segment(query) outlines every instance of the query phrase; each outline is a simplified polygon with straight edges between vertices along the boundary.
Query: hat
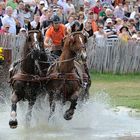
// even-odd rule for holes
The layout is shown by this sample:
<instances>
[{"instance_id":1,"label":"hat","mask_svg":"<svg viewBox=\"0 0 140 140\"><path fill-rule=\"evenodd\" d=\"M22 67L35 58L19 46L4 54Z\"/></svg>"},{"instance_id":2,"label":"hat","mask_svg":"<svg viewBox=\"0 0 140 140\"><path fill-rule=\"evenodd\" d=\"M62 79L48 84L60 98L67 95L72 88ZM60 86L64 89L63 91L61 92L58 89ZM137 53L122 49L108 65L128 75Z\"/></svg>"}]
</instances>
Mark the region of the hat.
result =
<instances>
[{"instance_id":1,"label":"hat","mask_svg":"<svg viewBox=\"0 0 140 140\"><path fill-rule=\"evenodd\" d=\"M20 31L21 32L22 31L26 31L26 29L25 28L21 28Z\"/></svg>"},{"instance_id":2,"label":"hat","mask_svg":"<svg viewBox=\"0 0 140 140\"><path fill-rule=\"evenodd\" d=\"M40 1L40 5L42 4L46 4L45 3L44 1Z\"/></svg>"},{"instance_id":3,"label":"hat","mask_svg":"<svg viewBox=\"0 0 140 140\"><path fill-rule=\"evenodd\" d=\"M110 23L111 22L112 23L113 22L111 18L107 18L106 23Z\"/></svg>"},{"instance_id":4,"label":"hat","mask_svg":"<svg viewBox=\"0 0 140 140\"><path fill-rule=\"evenodd\" d=\"M137 35L135 34L133 34L132 37L132 39L137 39Z\"/></svg>"},{"instance_id":5,"label":"hat","mask_svg":"<svg viewBox=\"0 0 140 140\"><path fill-rule=\"evenodd\" d=\"M56 23L61 23L60 18L58 15L52 15L51 20L53 23L58 24Z\"/></svg>"}]
</instances>

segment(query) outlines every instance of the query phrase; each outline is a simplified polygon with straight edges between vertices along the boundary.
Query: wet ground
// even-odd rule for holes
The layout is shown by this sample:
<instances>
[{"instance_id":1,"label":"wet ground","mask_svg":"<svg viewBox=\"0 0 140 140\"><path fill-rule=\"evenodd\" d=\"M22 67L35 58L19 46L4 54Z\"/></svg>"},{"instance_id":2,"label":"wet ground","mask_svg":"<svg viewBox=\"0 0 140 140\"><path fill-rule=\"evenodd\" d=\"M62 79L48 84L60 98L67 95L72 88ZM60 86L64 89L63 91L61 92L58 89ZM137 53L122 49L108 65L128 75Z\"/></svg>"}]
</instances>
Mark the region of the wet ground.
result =
<instances>
[{"instance_id":1,"label":"wet ground","mask_svg":"<svg viewBox=\"0 0 140 140\"><path fill-rule=\"evenodd\" d=\"M3 101L0 105L0 140L140 140L140 119L139 115L135 115L135 111L131 109L122 107L113 109L109 106L109 96L105 93L99 94L101 95L96 95L85 104L78 107L71 121L67 121L63 119L63 114L67 107L66 105L62 110L57 104L56 112L52 119L48 122L49 107L48 106L47 99L43 99L41 104L42 108L41 109L37 108L38 105L36 104L33 110L33 115L30 128L27 128L25 124L25 116L27 109L27 102L18 104L18 116L17 116L19 124L17 129L9 129L8 122L10 118L10 105L9 98L4 97ZM9 90L6 91L9 92Z\"/></svg>"}]
</instances>

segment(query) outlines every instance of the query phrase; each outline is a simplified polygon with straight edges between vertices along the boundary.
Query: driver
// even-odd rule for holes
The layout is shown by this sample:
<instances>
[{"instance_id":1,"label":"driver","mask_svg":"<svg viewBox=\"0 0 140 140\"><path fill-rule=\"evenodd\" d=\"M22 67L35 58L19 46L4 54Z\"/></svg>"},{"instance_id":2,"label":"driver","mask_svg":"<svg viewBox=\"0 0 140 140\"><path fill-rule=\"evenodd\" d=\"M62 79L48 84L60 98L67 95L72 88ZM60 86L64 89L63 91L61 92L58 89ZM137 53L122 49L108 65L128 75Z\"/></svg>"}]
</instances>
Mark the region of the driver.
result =
<instances>
[{"instance_id":1,"label":"driver","mask_svg":"<svg viewBox=\"0 0 140 140\"><path fill-rule=\"evenodd\" d=\"M45 50L46 48L48 49L52 52L50 53L53 54L55 56L60 56L62 52L62 41L66 34L66 29L65 25L61 24L59 16L55 15L54 14L51 18L52 22L52 24L46 32L45 34L44 43Z\"/></svg>"}]
</instances>

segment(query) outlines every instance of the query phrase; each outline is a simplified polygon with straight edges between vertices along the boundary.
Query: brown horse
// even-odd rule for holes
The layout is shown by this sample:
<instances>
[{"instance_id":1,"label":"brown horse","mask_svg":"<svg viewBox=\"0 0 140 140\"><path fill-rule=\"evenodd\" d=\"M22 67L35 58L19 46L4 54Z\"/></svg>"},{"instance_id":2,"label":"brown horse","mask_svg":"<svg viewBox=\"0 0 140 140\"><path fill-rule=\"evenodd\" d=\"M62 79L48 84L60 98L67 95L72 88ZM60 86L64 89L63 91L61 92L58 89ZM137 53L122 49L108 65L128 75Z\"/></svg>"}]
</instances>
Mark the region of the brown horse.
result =
<instances>
[{"instance_id":1,"label":"brown horse","mask_svg":"<svg viewBox=\"0 0 140 140\"><path fill-rule=\"evenodd\" d=\"M41 77L46 73L48 65L47 63L43 64L39 62L47 62L47 57L43 47L43 37L41 31L37 30L32 30L28 32L28 34L25 45L23 49L23 55L21 60L19 61L18 61L12 65L15 68L10 69L10 83L13 90L12 92L11 103L12 101L11 112L11 118L9 122L10 127L12 128L16 128L18 124L17 117L16 119L17 113L16 114L17 108L17 102L19 102L21 100L27 100L28 102L28 111L26 117L27 121L29 122L31 118L32 109L37 97L43 89L42 87L44 86L45 81L41 80ZM16 71L16 67L19 66L19 67Z\"/></svg>"},{"instance_id":2,"label":"brown horse","mask_svg":"<svg viewBox=\"0 0 140 140\"><path fill-rule=\"evenodd\" d=\"M86 60L87 54L86 56L85 43L85 36L81 33L83 32L75 32L70 35L64 39L64 44L63 48L62 53L58 61L57 61L49 68L48 72L48 76L50 79L46 85L48 93L49 93L50 109L50 118L55 109L55 101L57 100L61 100L64 105L67 101L71 102L70 108L65 112L64 117L67 121L68 120L72 119L77 103L78 99L82 99L86 97L88 93L87 94L89 87L89 77L86 71L85 72L84 61ZM79 58L79 62L74 60L78 60L76 59Z\"/></svg>"}]
</instances>

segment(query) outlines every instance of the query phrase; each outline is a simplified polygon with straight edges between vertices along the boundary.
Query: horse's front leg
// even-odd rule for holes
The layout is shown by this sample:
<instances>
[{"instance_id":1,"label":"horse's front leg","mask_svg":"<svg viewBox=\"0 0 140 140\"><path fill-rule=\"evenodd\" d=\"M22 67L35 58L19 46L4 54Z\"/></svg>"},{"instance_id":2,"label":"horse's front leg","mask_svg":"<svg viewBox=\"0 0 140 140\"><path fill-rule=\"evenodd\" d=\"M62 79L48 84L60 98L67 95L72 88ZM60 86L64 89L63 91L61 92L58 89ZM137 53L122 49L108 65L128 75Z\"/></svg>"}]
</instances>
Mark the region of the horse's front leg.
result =
<instances>
[{"instance_id":1,"label":"horse's front leg","mask_svg":"<svg viewBox=\"0 0 140 140\"><path fill-rule=\"evenodd\" d=\"M65 112L64 117L66 120L71 120L73 116L74 112L74 111L76 108L78 97L78 91L76 91L71 97L70 101L71 103L70 108Z\"/></svg>"},{"instance_id":2,"label":"horse's front leg","mask_svg":"<svg viewBox=\"0 0 140 140\"><path fill-rule=\"evenodd\" d=\"M50 119L54 113L55 111L55 106L56 106L54 94L53 92L50 92L49 99L50 108L50 112L48 120L50 120Z\"/></svg>"},{"instance_id":3,"label":"horse's front leg","mask_svg":"<svg viewBox=\"0 0 140 140\"><path fill-rule=\"evenodd\" d=\"M27 113L26 116L26 126L29 127L30 125L31 120L32 116L32 110L36 100L34 99L35 100L32 99L30 100L29 100Z\"/></svg>"},{"instance_id":4,"label":"horse's front leg","mask_svg":"<svg viewBox=\"0 0 140 140\"><path fill-rule=\"evenodd\" d=\"M17 95L15 91L12 95L11 100L12 103L11 108L11 115L10 113L11 118L9 122L10 128L14 128L12 129L17 128L18 122L16 117L17 115L16 110L17 112L17 103L19 100L18 96Z\"/></svg>"}]
</instances>

